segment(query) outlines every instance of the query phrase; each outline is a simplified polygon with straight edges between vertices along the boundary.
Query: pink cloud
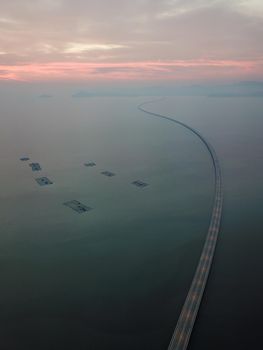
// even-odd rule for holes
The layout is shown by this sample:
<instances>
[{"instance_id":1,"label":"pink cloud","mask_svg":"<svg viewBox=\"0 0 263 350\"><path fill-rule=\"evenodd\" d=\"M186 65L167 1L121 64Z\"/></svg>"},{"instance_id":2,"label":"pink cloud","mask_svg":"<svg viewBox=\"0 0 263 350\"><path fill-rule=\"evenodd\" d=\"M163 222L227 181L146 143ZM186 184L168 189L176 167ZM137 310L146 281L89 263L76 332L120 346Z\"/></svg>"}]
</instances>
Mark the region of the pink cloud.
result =
<instances>
[{"instance_id":1,"label":"pink cloud","mask_svg":"<svg viewBox=\"0 0 263 350\"><path fill-rule=\"evenodd\" d=\"M198 60L151 61L134 62L120 63L96 63L74 62L62 62L34 63L11 65L0 65L0 80L12 80L32 82L33 81L61 81L65 80L69 81L74 80L78 81L93 80L150 80L154 79L171 80L214 79L238 77L240 78L244 77L263 76L262 71L262 61L249 61L221 60L202 59Z\"/></svg>"}]
</instances>

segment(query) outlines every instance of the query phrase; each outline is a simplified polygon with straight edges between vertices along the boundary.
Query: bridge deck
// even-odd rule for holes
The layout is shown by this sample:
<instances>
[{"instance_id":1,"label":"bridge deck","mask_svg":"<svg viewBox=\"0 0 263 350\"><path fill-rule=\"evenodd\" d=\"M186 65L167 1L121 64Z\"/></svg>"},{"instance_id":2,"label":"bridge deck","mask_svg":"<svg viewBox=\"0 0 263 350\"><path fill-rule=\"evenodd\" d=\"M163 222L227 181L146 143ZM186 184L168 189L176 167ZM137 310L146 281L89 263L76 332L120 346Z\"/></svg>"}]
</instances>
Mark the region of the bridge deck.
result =
<instances>
[{"instance_id":1,"label":"bridge deck","mask_svg":"<svg viewBox=\"0 0 263 350\"><path fill-rule=\"evenodd\" d=\"M205 138L196 130L184 123L165 115L151 112L143 108L143 106L151 102L147 102L138 106L139 110L149 115L161 118L178 124L186 128L195 134L203 143L209 152L214 166L215 184L214 192L215 192L214 202L208 231L198 265L188 293L169 345L167 350L186 350L189 342L204 291L212 263L218 235L220 228L220 224L222 212L223 201L222 188L221 173L218 158L213 148Z\"/></svg>"}]
</instances>

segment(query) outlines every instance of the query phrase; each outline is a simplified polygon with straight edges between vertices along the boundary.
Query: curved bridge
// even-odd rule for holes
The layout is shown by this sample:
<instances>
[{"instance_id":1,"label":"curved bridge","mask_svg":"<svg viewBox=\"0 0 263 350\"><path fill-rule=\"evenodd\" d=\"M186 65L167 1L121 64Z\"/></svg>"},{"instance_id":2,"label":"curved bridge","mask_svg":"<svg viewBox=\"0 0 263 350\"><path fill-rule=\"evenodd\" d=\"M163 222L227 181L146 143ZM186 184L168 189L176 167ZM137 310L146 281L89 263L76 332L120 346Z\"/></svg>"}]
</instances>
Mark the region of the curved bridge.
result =
<instances>
[{"instance_id":1,"label":"curved bridge","mask_svg":"<svg viewBox=\"0 0 263 350\"><path fill-rule=\"evenodd\" d=\"M143 108L146 104L156 101L142 103L138 107L139 110L152 116L162 118L180 125L186 128L196 135L203 143L209 152L213 163L215 180L214 191L215 191L213 207L211 215L210 224L198 265L180 315L169 345L167 350L185 350L187 348L204 291L212 263L221 221L223 200L221 174L219 162L216 154L213 148L207 140L197 131L184 123L174 119L171 117L151 112Z\"/></svg>"}]
</instances>

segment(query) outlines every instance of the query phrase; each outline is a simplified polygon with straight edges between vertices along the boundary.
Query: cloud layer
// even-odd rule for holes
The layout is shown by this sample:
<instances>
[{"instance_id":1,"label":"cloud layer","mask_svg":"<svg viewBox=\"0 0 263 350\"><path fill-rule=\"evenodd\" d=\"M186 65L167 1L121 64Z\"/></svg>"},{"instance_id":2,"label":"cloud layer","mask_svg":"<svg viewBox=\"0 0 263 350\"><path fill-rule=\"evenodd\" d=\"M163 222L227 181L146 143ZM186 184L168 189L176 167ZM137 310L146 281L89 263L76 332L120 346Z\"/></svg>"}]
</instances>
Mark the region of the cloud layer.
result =
<instances>
[{"instance_id":1,"label":"cloud layer","mask_svg":"<svg viewBox=\"0 0 263 350\"><path fill-rule=\"evenodd\" d=\"M244 78L263 78L262 64L263 60L263 2L259 0L161 0L157 1L149 0L97 0L96 2L88 0L13 0L9 2L1 0L0 29L0 79L28 80L87 79L191 79L214 79L239 77Z\"/></svg>"}]
</instances>

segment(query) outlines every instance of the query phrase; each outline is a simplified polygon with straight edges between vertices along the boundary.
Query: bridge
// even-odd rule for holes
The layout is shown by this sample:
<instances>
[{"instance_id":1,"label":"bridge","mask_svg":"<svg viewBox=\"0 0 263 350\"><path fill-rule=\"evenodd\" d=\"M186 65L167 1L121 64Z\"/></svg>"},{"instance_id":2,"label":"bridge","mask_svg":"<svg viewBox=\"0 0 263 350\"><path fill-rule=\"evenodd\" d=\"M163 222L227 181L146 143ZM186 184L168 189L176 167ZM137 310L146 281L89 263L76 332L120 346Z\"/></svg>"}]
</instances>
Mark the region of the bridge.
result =
<instances>
[{"instance_id":1,"label":"bridge","mask_svg":"<svg viewBox=\"0 0 263 350\"><path fill-rule=\"evenodd\" d=\"M143 108L146 105L156 101L144 102L138 106L139 110L149 115L167 120L180 125L189 130L200 139L207 149L211 157L213 163L215 180L214 187L214 199L209 228L206 237L200 258L189 290L182 309L169 345L167 350L186 350L190 339L200 305L211 267L217 242L219 232L222 213L223 200L221 172L219 162L215 151L211 144L196 130L184 123L169 116L151 112Z\"/></svg>"}]
</instances>

